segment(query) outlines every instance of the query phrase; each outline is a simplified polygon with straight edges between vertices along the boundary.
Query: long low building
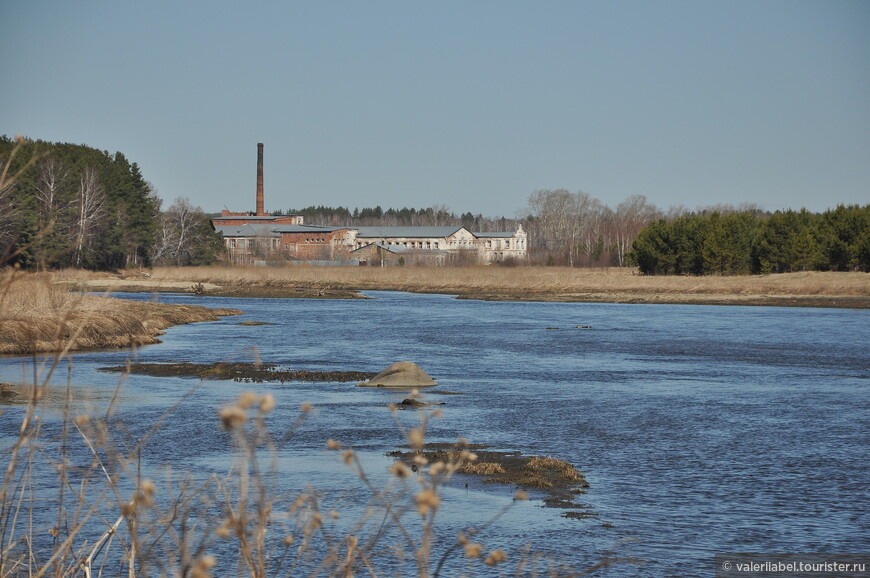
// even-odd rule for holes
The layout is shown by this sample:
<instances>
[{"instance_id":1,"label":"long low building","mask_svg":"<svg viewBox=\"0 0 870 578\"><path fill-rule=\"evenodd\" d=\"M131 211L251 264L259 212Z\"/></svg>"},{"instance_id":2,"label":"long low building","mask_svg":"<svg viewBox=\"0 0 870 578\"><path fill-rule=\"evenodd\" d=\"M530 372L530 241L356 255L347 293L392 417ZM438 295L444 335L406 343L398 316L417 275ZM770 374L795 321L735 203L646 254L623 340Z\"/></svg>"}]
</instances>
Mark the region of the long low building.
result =
<instances>
[{"instance_id":1,"label":"long low building","mask_svg":"<svg viewBox=\"0 0 870 578\"><path fill-rule=\"evenodd\" d=\"M248 223L243 215L234 214L215 218L212 222L215 230L222 234L228 253L235 262L247 262L267 259L284 258L305 261L358 261L362 263L420 263L443 264L453 261L493 263L510 259L524 259L527 253L527 235L521 226L514 232L472 232L461 226L428 226L332 227L301 224L301 217L251 217ZM292 218L297 224L286 224ZM376 249L364 251L368 246Z\"/></svg>"},{"instance_id":2,"label":"long low building","mask_svg":"<svg viewBox=\"0 0 870 578\"><path fill-rule=\"evenodd\" d=\"M472 232L461 226L392 226L334 227L305 225L302 215L271 215L266 212L263 179L263 143L258 143L256 198L256 211L244 213L223 210L220 216L212 217L212 225L223 237L228 254L236 263L287 259L300 261L377 263L381 265L412 263L444 264L448 262L477 262L490 263L513 259L524 259L527 253L527 235L520 225L515 232Z\"/></svg>"}]
</instances>

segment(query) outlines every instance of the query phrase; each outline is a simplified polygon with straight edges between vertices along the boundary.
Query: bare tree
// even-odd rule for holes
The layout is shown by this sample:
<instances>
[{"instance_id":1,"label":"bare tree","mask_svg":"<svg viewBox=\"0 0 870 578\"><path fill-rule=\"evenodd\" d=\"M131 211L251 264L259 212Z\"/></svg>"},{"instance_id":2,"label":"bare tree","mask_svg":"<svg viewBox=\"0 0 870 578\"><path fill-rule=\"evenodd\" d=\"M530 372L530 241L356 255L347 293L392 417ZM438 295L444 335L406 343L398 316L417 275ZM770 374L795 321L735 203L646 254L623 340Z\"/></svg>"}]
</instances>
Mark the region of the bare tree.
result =
<instances>
[{"instance_id":1,"label":"bare tree","mask_svg":"<svg viewBox=\"0 0 870 578\"><path fill-rule=\"evenodd\" d=\"M582 192L572 193L564 189L556 190L537 190L529 197L529 210L534 220L539 241L547 250L563 252L567 258L569 265L573 266L581 249L581 238L596 202L587 194Z\"/></svg>"},{"instance_id":2,"label":"bare tree","mask_svg":"<svg viewBox=\"0 0 870 578\"><path fill-rule=\"evenodd\" d=\"M188 255L192 244L194 242L195 228L197 221L197 215L202 213L201 208L193 206L187 198L177 198L175 202L167 211L167 215L174 230L175 238L175 246L172 251L173 258L179 266L185 264Z\"/></svg>"},{"instance_id":3,"label":"bare tree","mask_svg":"<svg viewBox=\"0 0 870 578\"><path fill-rule=\"evenodd\" d=\"M68 170L61 161L53 157L48 157L38 165L39 171L35 188L35 196L39 204L40 216L48 221L59 207L62 188L66 184L69 174Z\"/></svg>"},{"instance_id":4,"label":"bare tree","mask_svg":"<svg viewBox=\"0 0 870 578\"><path fill-rule=\"evenodd\" d=\"M94 169L87 167L82 170L80 178L80 184L75 201L77 210L77 219L75 227L75 266L80 267L84 256L96 231L100 219L104 216L105 210L106 193L99 181L97 173Z\"/></svg>"},{"instance_id":5,"label":"bare tree","mask_svg":"<svg viewBox=\"0 0 870 578\"><path fill-rule=\"evenodd\" d=\"M607 244L605 235L606 229L606 224L612 213L610 209L599 200L594 198L589 201L587 208L580 240L582 251L586 256L589 265L600 260L605 248Z\"/></svg>"},{"instance_id":6,"label":"bare tree","mask_svg":"<svg viewBox=\"0 0 870 578\"><path fill-rule=\"evenodd\" d=\"M15 180L12 178L6 179L7 165L0 161L0 170L2 170L2 178L0 178L0 262L6 255L7 251L13 244L17 236L19 214L15 207L14 198L14 184Z\"/></svg>"},{"instance_id":7,"label":"bare tree","mask_svg":"<svg viewBox=\"0 0 870 578\"><path fill-rule=\"evenodd\" d=\"M644 195L633 195L618 205L614 214L614 224L615 246L618 265L625 266L625 257L638 233L650 223L662 215L656 206L648 202Z\"/></svg>"},{"instance_id":8,"label":"bare tree","mask_svg":"<svg viewBox=\"0 0 870 578\"><path fill-rule=\"evenodd\" d=\"M174 261L175 250L178 245L177 232L168 213L162 213L158 218L158 224L152 258L155 263L159 263L169 261Z\"/></svg>"},{"instance_id":9,"label":"bare tree","mask_svg":"<svg viewBox=\"0 0 870 578\"><path fill-rule=\"evenodd\" d=\"M154 262L171 263L181 266L189 265L202 258L203 250L212 250L205 247L215 239L209 239L209 233L213 233L208 218L200 207L192 205L187 198L177 198L173 204L161 215L158 221L159 225L155 241L153 258Z\"/></svg>"}]
</instances>

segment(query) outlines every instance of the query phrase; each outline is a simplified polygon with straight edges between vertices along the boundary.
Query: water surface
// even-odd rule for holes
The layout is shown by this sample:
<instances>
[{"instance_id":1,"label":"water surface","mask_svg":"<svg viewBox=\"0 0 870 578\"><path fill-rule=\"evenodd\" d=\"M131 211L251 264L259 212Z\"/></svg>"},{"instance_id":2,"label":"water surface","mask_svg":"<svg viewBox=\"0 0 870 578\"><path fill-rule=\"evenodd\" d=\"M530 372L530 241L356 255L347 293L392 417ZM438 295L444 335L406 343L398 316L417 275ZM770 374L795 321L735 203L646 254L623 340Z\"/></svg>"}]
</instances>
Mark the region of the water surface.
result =
<instances>
[{"instance_id":1,"label":"water surface","mask_svg":"<svg viewBox=\"0 0 870 578\"><path fill-rule=\"evenodd\" d=\"M460 436L501 449L565 459L585 472L591 487L579 499L598 516L582 520L568 519L536 500L518 504L483 537L485 543L514 551L523 544L567 558L579 567L590 566L612 550L644 560L640 567L616 567L600 575L691 576L710 573L715 552L870 552L870 521L868 517L870 422L870 312L861 310L710 306L479 302L438 295L370 292L368 301L243 299L161 295L160 301L242 309L246 315L169 329L161 344L140 348L134 355L141 362L208 362L253 359L252 347L263 360L300 369L379 371L394 361L416 361L445 388L463 396L426 395L426 400L446 402L443 418L431 422L428 441L454 441ZM226 472L227 436L216 427L216 411L244 389L273 392L279 403L272 421L276 433L293 422L303 401L313 403L317 411L277 449L283 489L289 492L313 484L352 504L359 485L336 456L323 450L326 438L333 437L359 450L375 479L383 480L389 460L383 455L404 442L385 404L402 400L403 394L354 387L350 384L247 384L208 382L189 394L147 443L147 460L205 473ZM133 444L198 381L129 375L120 388L119 415ZM457 484L446 493L440 526L446 541L467 525L480 524L510 501L511 491L501 487ZM96 372L97 367L120 364L132 355L128 350L72 355L71 379L79 407L95 411L105 407L118 384L118 375ZM0 381L32 380L33 364L12 357L0 359ZM3 439L15 432L15 408L8 408L0 424ZM405 411L400 420L412 426L417 414ZM54 378L59 387L67 381L66 366ZM240 321L266 321L271 325L241 326ZM148 300L152 296L129 294L124 298Z\"/></svg>"}]
</instances>

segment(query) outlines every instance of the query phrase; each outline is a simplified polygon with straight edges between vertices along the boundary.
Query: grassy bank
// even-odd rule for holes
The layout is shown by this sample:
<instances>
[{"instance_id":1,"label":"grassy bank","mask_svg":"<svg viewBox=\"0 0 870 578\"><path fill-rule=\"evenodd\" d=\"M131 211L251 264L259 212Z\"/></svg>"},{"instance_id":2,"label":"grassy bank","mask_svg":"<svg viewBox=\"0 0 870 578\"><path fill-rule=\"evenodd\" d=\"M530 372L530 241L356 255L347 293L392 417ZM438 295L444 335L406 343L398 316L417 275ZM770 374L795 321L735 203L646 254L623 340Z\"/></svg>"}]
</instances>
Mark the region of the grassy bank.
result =
<instances>
[{"instance_id":1,"label":"grassy bank","mask_svg":"<svg viewBox=\"0 0 870 578\"><path fill-rule=\"evenodd\" d=\"M158 342L163 330L173 325L216 320L222 316L242 313L235 310L141 302L134 302L68 291L67 285L58 284L54 275L44 274L39 275L8 271L0 277L0 354L25 354L43 352L58 352L109 347L124 347Z\"/></svg>"},{"instance_id":2,"label":"grassy bank","mask_svg":"<svg viewBox=\"0 0 870 578\"><path fill-rule=\"evenodd\" d=\"M67 273L69 281L100 289L153 291L190 291L199 284L205 293L217 295L292 297L341 297L340 293L364 290L392 290L427 293L453 294L473 299L584 302L663 303L800 306L870 308L870 273L807 272L758 276L715 276L699 277L638 275L634 269L580 269L549 267L312 267L298 266L281 268L243 267L157 268L147 274L133 272L114 276L76 273Z\"/></svg>"}]
</instances>

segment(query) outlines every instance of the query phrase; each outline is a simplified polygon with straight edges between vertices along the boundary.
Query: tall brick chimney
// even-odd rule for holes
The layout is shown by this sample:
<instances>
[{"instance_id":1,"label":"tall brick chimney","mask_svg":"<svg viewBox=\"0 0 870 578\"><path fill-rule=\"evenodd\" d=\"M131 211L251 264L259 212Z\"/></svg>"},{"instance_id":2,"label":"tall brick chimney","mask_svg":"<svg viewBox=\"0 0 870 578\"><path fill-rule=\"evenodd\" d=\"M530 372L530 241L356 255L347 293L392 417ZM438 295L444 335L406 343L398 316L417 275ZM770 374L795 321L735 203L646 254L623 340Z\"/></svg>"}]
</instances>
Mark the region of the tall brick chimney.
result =
<instances>
[{"instance_id":1,"label":"tall brick chimney","mask_svg":"<svg viewBox=\"0 0 870 578\"><path fill-rule=\"evenodd\" d=\"M265 216L264 199L263 170L263 150L264 146L263 143L258 143L257 176L256 203L256 216Z\"/></svg>"}]
</instances>

